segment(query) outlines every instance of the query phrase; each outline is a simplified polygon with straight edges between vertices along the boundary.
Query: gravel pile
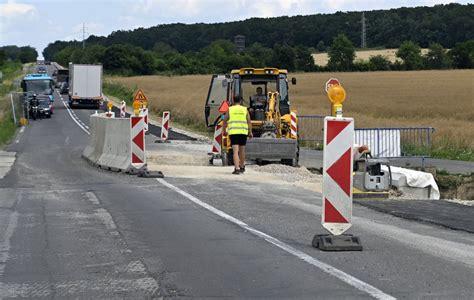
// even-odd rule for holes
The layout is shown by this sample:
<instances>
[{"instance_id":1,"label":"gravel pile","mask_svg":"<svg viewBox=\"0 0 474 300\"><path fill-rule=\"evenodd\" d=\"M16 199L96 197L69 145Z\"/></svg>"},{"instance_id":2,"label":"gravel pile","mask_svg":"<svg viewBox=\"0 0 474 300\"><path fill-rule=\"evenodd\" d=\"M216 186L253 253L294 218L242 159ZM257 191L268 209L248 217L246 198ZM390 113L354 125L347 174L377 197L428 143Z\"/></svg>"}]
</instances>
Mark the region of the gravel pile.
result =
<instances>
[{"instance_id":1,"label":"gravel pile","mask_svg":"<svg viewBox=\"0 0 474 300\"><path fill-rule=\"evenodd\" d=\"M304 167L297 167L297 168L289 166L277 164L267 164L269 165L259 166L257 165L251 166L254 171L268 173L275 175L279 177L283 180L290 182L307 182L318 181L319 178L323 176L314 174Z\"/></svg>"}]
</instances>

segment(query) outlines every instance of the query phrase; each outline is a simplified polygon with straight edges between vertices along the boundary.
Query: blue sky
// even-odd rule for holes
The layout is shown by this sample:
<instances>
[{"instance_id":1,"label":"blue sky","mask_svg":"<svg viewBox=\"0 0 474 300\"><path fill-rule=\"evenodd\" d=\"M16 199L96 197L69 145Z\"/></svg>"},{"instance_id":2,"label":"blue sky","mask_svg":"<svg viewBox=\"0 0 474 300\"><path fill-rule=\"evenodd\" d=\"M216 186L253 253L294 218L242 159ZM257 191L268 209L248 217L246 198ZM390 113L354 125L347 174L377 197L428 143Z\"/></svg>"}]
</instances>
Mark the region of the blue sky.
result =
<instances>
[{"instance_id":1,"label":"blue sky","mask_svg":"<svg viewBox=\"0 0 474 300\"><path fill-rule=\"evenodd\" d=\"M20 46L29 45L35 47L40 53L47 44L56 40L82 40L82 24L85 23L87 34L102 35L107 35L116 30L128 30L140 27L150 27L155 25L179 22L186 23L204 22L209 23L240 20L252 17L268 17L286 15L304 15L322 13L332 13L338 11L356 11L395 8L399 7L430 6L454 2L466 4L473 1L419 0L318 0L234 0L230 1L214 0L0 0L0 46L15 44Z\"/></svg>"}]
</instances>

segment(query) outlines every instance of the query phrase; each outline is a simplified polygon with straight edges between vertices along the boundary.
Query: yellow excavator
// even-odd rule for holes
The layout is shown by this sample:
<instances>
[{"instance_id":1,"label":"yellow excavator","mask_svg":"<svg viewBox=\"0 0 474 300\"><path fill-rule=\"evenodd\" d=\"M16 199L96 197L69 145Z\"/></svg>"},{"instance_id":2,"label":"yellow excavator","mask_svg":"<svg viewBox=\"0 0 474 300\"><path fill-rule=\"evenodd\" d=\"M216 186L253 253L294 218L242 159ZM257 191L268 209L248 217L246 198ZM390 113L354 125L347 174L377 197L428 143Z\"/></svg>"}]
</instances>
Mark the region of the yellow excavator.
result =
<instances>
[{"instance_id":1,"label":"yellow excavator","mask_svg":"<svg viewBox=\"0 0 474 300\"><path fill-rule=\"evenodd\" d=\"M228 105L232 105L234 96L242 96L242 105L248 107L251 117L253 138L247 141L246 158L250 160L263 161L278 161L285 165L297 166L299 158L299 147L297 135L291 133L291 111L288 88L288 70L273 68L241 68L224 75L213 75L205 105L205 119L208 127L214 127L222 122L224 112L218 108L225 107L224 102ZM229 137L224 132L221 147L221 156L223 165L232 165L232 151ZM255 102L255 94L258 89L262 90L263 101ZM296 79L292 77L291 83L296 85Z\"/></svg>"}]
</instances>

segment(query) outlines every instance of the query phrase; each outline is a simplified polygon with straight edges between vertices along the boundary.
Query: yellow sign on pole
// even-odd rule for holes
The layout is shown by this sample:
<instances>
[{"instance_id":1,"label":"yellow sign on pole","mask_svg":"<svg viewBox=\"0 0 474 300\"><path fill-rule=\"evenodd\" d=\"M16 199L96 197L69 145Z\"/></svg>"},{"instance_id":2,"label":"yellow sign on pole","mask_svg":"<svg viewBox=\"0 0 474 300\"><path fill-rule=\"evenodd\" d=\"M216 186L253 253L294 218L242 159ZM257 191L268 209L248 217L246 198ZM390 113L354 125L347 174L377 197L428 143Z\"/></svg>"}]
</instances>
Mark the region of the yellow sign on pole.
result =
<instances>
[{"instance_id":1,"label":"yellow sign on pole","mask_svg":"<svg viewBox=\"0 0 474 300\"><path fill-rule=\"evenodd\" d=\"M139 88L134 97L133 103L132 105L134 109L134 112L135 116L139 116L139 112L141 108L145 107L146 109L147 105L147 99L145 95L141 89L140 90Z\"/></svg>"},{"instance_id":2,"label":"yellow sign on pole","mask_svg":"<svg viewBox=\"0 0 474 300\"><path fill-rule=\"evenodd\" d=\"M147 101L147 99L145 95L141 89L138 89L138 90L134 97L134 101L148 102Z\"/></svg>"}]
</instances>

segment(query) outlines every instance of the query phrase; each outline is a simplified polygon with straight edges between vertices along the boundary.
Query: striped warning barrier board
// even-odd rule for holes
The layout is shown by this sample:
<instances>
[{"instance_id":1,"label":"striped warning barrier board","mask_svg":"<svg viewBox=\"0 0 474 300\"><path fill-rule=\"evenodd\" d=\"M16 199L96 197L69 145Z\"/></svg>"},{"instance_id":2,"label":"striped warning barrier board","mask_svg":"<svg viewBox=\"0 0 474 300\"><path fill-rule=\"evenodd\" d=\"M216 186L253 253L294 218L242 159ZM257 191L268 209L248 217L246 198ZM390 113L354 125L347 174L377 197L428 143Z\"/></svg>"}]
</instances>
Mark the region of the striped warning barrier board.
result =
<instances>
[{"instance_id":1,"label":"striped warning barrier board","mask_svg":"<svg viewBox=\"0 0 474 300\"><path fill-rule=\"evenodd\" d=\"M162 141L166 141L168 138L169 134L170 112L168 111L164 111L163 113L162 124L161 133L161 137Z\"/></svg>"},{"instance_id":2,"label":"striped warning barrier board","mask_svg":"<svg viewBox=\"0 0 474 300\"><path fill-rule=\"evenodd\" d=\"M134 168L139 169L146 165L145 144L144 117L140 116L136 117L137 116L130 116L131 138L131 164Z\"/></svg>"},{"instance_id":3,"label":"striped warning barrier board","mask_svg":"<svg viewBox=\"0 0 474 300\"><path fill-rule=\"evenodd\" d=\"M214 154L221 154L222 136L223 128L222 123L218 123L215 127L214 140L213 138L212 151L210 151Z\"/></svg>"},{"instance_id":4,"label":"striped warning barrier board","mask_svg":"<svg viewBox=\"0 0 474 300\"><path fill-rule=\"evenodd\" d=\"M323 168L323 205L322 224L324 228L334 235L341 235L351 227L352 209L352 177L353 155L352 156L354 137L354 122L352 118L344 118L326 117L324 121L325 135L324 135Z\"/></svg>"}]
</instances>

